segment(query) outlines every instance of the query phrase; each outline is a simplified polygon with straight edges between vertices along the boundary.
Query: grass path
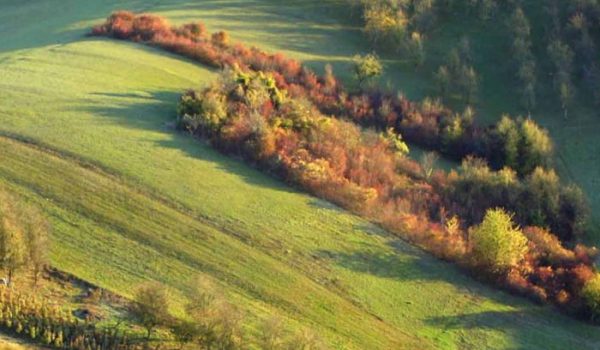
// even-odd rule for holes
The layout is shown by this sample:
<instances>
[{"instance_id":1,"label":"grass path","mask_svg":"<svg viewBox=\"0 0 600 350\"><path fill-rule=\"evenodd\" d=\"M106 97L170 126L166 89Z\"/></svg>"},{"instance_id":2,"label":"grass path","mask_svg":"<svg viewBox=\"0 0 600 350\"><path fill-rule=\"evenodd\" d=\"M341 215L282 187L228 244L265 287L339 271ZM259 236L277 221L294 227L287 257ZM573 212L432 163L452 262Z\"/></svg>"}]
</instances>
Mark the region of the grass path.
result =
<instances>
[{"instance_id":1,"label":"grass path","mask_svg":"<svg viewBox=\"0 0 600 350\"><path fill-rule=\"evenodd\" d=\"M55 226L52 260L57 267L127 296L137 282L153 278L168 284L177 297L186 290L187 283L199 273L209 274L222 284L230 297L259 318L274 313L290 319L294 327L315 327L334 348L379 349L413 348L474 349L532 349L599 348L598 330L552 311L480 285L447 264L438 261L396 239L376 227L325 202L303 194L213 150L194 139L169 128L178 94L184 89L210 82L216 73L163 52L135 44L82 37L85 30L115 8L143 9L161 12L180 22L203 17L213 29L222 24L238 38L255 43L269 41L268 49L274 49L296 35L298 39L292 54L317 64L328 56L334 60L358 49L345 35L343 23L332 19L334 7L328 7L313 17L319 2L233 1L109 1L41 0L34 2L0 0L0 146L0 182L44 207ZM314 31L310 43L301 43L296 27Z\"/></svg>"}]
</instances>

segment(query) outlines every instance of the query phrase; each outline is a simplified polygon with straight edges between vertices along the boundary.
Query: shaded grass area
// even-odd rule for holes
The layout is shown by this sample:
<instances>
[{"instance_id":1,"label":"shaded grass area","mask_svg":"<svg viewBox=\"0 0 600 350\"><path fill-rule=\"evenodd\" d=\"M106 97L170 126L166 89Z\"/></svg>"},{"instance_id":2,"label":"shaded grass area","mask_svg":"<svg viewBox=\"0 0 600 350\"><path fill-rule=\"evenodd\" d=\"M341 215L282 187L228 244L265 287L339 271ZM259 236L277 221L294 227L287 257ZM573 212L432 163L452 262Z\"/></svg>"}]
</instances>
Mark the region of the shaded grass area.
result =
<instances>
[{"instance_id":1,"label":"shaded grass area","mask_svg":"<svg viewBox=\"0 0 600 350\"><path fill-rule=\"evenodd\" d=\"M178 313L187 283L199 273L211 275L223 286L231 299L258 318L274 313L289 319L294 327L312 327L336 348L378 349L413 348L477 349L486 348L532 349L597 348L600 338L596 329L543 308L479 285L447 264L442 263L401 242L376 227L329 204L301 193L213 150L190 137L175 133L170 126L178 94L184 89L208 83L216 76L213 72L160 51L128 43L82 38L84 31L114 8L157 10L178 21L207 17L210 28L231 30L235 38L256 43L269 42L265 49L283 49L318 66L326 60L340 60L364 47L354 28L336 20L335 6L321 10L319 1L291 2L262 1L92 2L42 0L36 3L0 0L0 33L4 34L0 43L0 132L0 181L45 209L55 226L52 260L57 267L111 290L130 296L135 283L152 278L171 286L177 302L173 310ZM285 46L288 39L314 27L319 30L305 46ZM16 141L14 136L34 143Z\"/></svg>"},{"instance_id":2,"label":"shaded grass area","mask_svg":"<svg viewBox=\"0 0 600 350\"><path fill-rule=\"evenodd\" d=\"M0 350L44 350L48 348L43 348L32 344L26 343L19 339L13 338L7 335L0 335Z\"/></svg>"}]
</instances>

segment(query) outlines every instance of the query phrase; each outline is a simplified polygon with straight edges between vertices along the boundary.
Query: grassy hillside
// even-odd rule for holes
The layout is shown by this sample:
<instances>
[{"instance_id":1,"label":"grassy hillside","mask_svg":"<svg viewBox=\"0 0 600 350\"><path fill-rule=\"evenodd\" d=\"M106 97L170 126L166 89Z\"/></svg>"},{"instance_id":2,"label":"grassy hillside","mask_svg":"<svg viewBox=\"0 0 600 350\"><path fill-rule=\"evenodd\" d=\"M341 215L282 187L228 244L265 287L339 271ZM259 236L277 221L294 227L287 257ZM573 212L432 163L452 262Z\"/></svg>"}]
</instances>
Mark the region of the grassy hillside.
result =
<instances>
[{"instance_id":1,"label":"grassy hillside","mask_svg":"<svg viewBox=\"0 0 600 350\"><path fill-rule=\"evenodd\" d=\"M57 267L124 295L130 295L135 284L145 279L156 279L170 286L179 302L188 282L199 272L215 277L237 304L260 317L275 313L291 320L294 327L306 326L315 329L335 348L416 348L477 349L486 348L533 349L596 348L600 341L596 329L530 303L481 286L448 265L431 258L360 219L292 189L216 152L170 127L177 95L184 89L211 81L216 73L170 55L138 45L82 37L90 24L99 21L115 7L159 12L175 20L206 19L210 27L228 29L238 39L256 43L267 49L286 49L297 57L315 62L340 60L363 48L355 30L335 20L334 7L321 11L319 2L231 1L166 2L134 1L93 2L45 0L30 2L0 0L0 117L0 181L45 209L54 224L52 260Z\"/></svg>"}]
</instances>

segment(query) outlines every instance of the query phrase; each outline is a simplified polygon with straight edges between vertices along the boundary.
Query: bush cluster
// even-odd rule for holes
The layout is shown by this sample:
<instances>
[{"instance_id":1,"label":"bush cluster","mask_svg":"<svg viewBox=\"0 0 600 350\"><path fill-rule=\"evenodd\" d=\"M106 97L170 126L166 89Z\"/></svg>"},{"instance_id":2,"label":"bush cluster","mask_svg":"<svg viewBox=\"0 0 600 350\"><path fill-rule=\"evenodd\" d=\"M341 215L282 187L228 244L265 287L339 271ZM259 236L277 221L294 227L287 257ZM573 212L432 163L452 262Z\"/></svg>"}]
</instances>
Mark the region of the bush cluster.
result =
<instances>
[{"instance_id":1,"label":"bush cluster","mask_svg":"<svg viewBox=\"0 0 600 350\"><path fill-rule=\"evenodd\" d=\"M532 133L532 145L541 144L546 145L542 152L534 148L532 156L527 155L529 148L523 147L519 148L528 162L524 167L506 163L506 159L496 156L505 153L505 144L515 140L504 138L507 132L498 130L502 126L484 127L474 122L474 113L454 113L436 101L426 100L421 103L411 102L402 95L396 95L374 88L367 91L347 92L328 66L324 75L319 76L299 62L279 54L269 54L254 47L250 48L240 44L230 44L223 33L208 35L201 24L190 24L179 27L172 27L161 17L146 14L138 15L121 11L111 15L104 24L94 27L91 34L144 42L177 53L214 67L236 67L242 70L264 71L272 74L278 87L287 90L291 96L308 99L323 113L351 119L364 126L374 126L382 130L392 128L403 135L407 141L439 152L455 159L461 159L470 154L487 159L494 169L501 169L504 165L511 166L521 175L526 175L536 167L550 165L552 156L552 143L545 130L539 128L533 121L527 120L527 127ZM512 121L516 124L524 123Z\"/></svg>"},{"instance_id":2,"label":"bush cluster","mask_svg":"<svg viewBox=\"0 0 600 350\"><path fill-rule=\"evenodd\" d=\"M272 74L226 70L218 82L202 91L190 91L182 96L178 107L179 125L194 134L209 140L213 146L226 153L240 156L264 170L321 197L378 222L388 229L417 244L441 258L459 263L478 275L516 292L528 295L539 301L550 301L582 314L581 289L594 271L591 261L595 252L582 246L570 250L553 234L534 225L518 230L517 223L534 221L545 215L561 214L565 207L575 205L561 189L553 172L538 168L523 181L510 168L494 173L481 160L467 159L459 172L444 173L438 170L428 176L420 165L406 157L408 149L402 138L391 129L384 132L362 129L351 122L325 116L307 99L298 99L278 87ZM497 207L521 210L514 216ZM481 223L470 230L466 228ZM556 200L555 206L549 200Z\"/></svg>"},{"instance_id":3,"label":"bush cluster","mask_svg":"<svg viewBox=\"0 0 600 350\"><path fill-rule=\"evenodd\" d=\"M61 349L88 350L137 350L142 349L141 344L136 344L128 338L126 334L115 331L97 329L94 324L85 323L81 322L57 307L50 306L41 299L32 295L16 292L6 287L0 287L0 327L4 329L26 337L36 342L52 348Z\"/></svg>"},{"instance_id":4,"label":"bush cluster","mask_svg":"<svg viewBox=\"0 0 600 350\"><path fill-rule=\"evenodd\" d=\"M564 242L573 242L585 232L589 211L583 194L580 189L574 186L563 186L554 170L547 170L538 166L531 174L521 179L509 168L504 168L499 171L492 171L486 163L479 159L467 157L457 171L451 171L447 178L447 183L439 185L444 194L444 203L447 208L452 208L452 212L465 220L467 224L474 224L480 222L488 209L496 207L503 207L515 213L515 221L522 226L533 226L548 227Z\"/></svg>"},{"instance_id":5,"label":"bush cluster","mask_svg":"<svg viewBox=\"0 0 600 350\"><path fill-rule=\"evenodd\" d=\"M328 66L323 76L319 76L296 61L279 54L271 55L257 49L229 43L225 35L209 36L202 30L193 31L164 25L147 40L135 27L135 15L118 13L93 30L94 34L123 38L114 28L115 17L127 19L129 34L125 39L141 41L179 53L216 67L230 67L219 82L202 91L190 91L183 95L178 107L179 124L194 134L209 139L213 145L224 152L241 156L265 170L322 197L369 218L444 259L455 261L513 291L529 295L539 301L550 301L583 315L586 309L580 292L595 272L590 259L594 251L581 246L571 249L564 247L554 234L564 241L572 240L585 226L585 202L579 189L561 185L554 171L547 170L552 154L552 143L546 132L530 120L504 118L494 127L481 127L474 122L474 112L454 113L432 99L416 103L377 89L352 93L347 92ZM505 266L501 269L483 269L469 237L468 227L484 221L486 212L500 206L515 214L510 221L525 227L523 234L529 239L519 266ZM405 157L406 147L404 139L452 157L465 160L460 172L431 171ZM472 160L468 155L480 157L488 161ZM357 124L378 130L362 130ZM549 227L550 232L534 226Z\"/></svg>"}]
</instances>

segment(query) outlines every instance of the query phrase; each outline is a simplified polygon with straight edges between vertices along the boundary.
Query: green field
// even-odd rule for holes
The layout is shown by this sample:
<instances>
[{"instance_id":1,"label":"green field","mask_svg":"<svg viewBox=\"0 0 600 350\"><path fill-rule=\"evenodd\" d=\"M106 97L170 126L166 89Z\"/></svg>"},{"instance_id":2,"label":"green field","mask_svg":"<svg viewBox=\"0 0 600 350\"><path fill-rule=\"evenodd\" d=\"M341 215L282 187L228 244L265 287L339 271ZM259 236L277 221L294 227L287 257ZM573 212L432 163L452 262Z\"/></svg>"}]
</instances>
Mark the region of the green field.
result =
<instances>
[{"instance_id":1,"label":"green field","mask_svg":"<svg viewBox=\"0 0 600 350\"><path fill-rule=\"evenodd\" d=\"M272 50L281 50L316 65L347 60L354 52L367 50L356 28L340 18L342 1L330 1L323 11L319 1L117 1L45 0L28 2L0 0L0 178L0 182L43 207L54 225L52 263L59 268L121 294L130 295L136 283L153 278L173 288L176 313L188 284L198 273L214 277L233 301L256 319L276 314L288 319L292 327L309 327L317 331L333 348L374 349L566 349L592 349L600 347L597 329L561 315L550 307L540 307L476 283L448 264L435 260L363 220L269 178L238 161L222 156L198 141L174 131L171 126L177 97L182 90L210 82L217 73L163 52L136 44L84 37L84 33L113 9L122 8L158 12L178 22L201 18L212 29L226 29L236 38Z\"/></svg>"}]
</instances>

